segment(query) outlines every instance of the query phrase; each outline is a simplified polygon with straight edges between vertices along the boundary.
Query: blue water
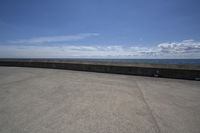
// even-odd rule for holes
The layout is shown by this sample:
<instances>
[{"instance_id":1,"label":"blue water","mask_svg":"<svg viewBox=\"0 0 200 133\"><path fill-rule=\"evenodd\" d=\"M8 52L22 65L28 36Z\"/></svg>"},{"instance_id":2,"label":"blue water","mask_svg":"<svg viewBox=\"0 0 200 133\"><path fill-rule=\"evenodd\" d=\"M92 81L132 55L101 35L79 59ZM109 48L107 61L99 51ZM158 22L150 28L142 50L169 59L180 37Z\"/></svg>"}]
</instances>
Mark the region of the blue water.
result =
<instances>
[{"instance_id":1,"label":"blue water","mask_svg":"<svg viewBox=\"0 0 200 133\"><path fill-rule=\"evenodd\" d=\"M84 59L86 58L82 59L78 58L77 59L63 58L36 58L38 59L34 58L31 58L31 60L41 60L58 61L64 62L67 61L80 61L85 62L83 61L96 62L112 62L116 63L114 62L121 63L134 63L151 64L187 64L196 65L200 65L200 59L92 59L94 58L90 59ZM30 60L30 58L26 58L24 59L19 59L22 60Z\"/></svg>"},{"instance_id":2,"label":"blue water","mask_svg":"<svg viewBox=\"0 0 200 133\"><path fill-rule=\"evenodd\" d=\"M93 61L97 62L95 61L102 62L113 62L128 63L135 63L150 64L187 64L200 65L200 59L78 59L76 60L87 61ZM63 60L65 59L60 59Z\"/></svg>"}]
</instances>

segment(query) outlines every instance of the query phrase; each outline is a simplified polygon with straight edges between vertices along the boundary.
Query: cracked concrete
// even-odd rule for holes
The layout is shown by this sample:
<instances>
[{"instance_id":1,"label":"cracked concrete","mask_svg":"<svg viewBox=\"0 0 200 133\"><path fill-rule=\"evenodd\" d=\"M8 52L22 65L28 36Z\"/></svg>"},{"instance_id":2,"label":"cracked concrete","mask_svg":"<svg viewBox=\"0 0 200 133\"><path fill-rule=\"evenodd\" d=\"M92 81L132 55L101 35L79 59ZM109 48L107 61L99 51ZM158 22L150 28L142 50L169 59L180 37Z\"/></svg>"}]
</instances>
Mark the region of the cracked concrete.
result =
<instances>
[{"instance_id":1,"label":"cracked concrete","mask_svg":"<svg viewBox=\"0 0 200 133\"><path fill-rule=\"evenodd\" d=\"M150 106L146 100L146 99L143 92L142 88L138 85L138 90L140 91L141 97L144 102L146 105L148 112L149 110L149 115L151 116L152 122L153 124L154 122L155 127L155 131L156 133L160 133L160 128L154 115ZM137 80L136 83L138 84Z\"/></svg>"},{"instance_id":2,"label":"cracked concrete","mask_svg":"<svg viewBox=\"0 0 200 133\"><path fill-rule=\"evenodd\" d=\"M34 68L6 67L0 67L0 133L64 133L68 132L73 133L135 133L182 133L200 133L200 82L196 81L169 79L165 79L148 77L100 73L63 70Z\"/></svg>"}]
</instances>

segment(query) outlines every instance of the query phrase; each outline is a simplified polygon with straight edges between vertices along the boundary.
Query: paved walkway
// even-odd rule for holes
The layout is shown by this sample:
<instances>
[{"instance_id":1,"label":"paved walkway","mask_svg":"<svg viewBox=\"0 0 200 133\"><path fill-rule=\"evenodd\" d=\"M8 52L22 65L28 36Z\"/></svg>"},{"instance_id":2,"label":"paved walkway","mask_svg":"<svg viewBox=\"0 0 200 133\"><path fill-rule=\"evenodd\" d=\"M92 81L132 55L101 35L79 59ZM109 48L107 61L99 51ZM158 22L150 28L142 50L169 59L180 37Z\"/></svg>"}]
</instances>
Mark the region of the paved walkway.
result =
<instances>
[{"instance_id":1,"label":"paved walkway","mask_svg":"<svg viewBox=\"0 0 200 133\"><path fill-rule=\"evenodd\" d=\"M200 133L200 82L196 81L169 79L154 78L150 77L132 76L112 74L85 72L65 70L44 69L34 68L0 67L0 133Z\"/></svg>"}]
</instances>

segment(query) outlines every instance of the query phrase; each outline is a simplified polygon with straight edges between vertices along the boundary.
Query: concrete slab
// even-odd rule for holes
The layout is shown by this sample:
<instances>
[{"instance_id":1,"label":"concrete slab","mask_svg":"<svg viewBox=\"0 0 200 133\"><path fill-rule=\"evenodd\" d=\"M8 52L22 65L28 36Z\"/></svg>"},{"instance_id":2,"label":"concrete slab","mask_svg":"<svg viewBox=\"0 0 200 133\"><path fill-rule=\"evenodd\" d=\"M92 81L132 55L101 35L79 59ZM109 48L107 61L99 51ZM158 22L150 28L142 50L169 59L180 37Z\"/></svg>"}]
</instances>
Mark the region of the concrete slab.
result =
<instances>
[{"instance_id":1,"label":"concrete slab","mask_svg":"<svg viewBox=\"0 0 200 133\"><path fill-rule=\"evenodd\" d=\"M196 81L169 79L135 76L87 72L63 70L32 68L8 67L0 67L0 132L3 133L85 133L157 133L200 133L200 82Z\"/></svg>"}]
</instances>

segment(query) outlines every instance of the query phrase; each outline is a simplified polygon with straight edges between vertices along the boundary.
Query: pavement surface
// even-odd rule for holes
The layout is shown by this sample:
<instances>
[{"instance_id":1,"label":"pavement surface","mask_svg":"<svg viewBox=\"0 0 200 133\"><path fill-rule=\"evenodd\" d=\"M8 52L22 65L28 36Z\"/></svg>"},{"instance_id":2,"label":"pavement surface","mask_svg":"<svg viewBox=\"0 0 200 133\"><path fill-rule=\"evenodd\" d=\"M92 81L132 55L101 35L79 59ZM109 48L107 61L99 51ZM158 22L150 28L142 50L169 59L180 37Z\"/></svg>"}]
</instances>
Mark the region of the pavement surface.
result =
<instances>
[{"instance_id":1,"label":"pavement surface","mask_svg":"<svg viewBox=\"0 0 200 133\"><path fill-rule=\"evenodd\" d=\"M150 77L134 76L100 73L63 70L15 67L0 67L0 133L200 133L200 82L196 81L156 78Z\"/></svg>"}]
</instances>

